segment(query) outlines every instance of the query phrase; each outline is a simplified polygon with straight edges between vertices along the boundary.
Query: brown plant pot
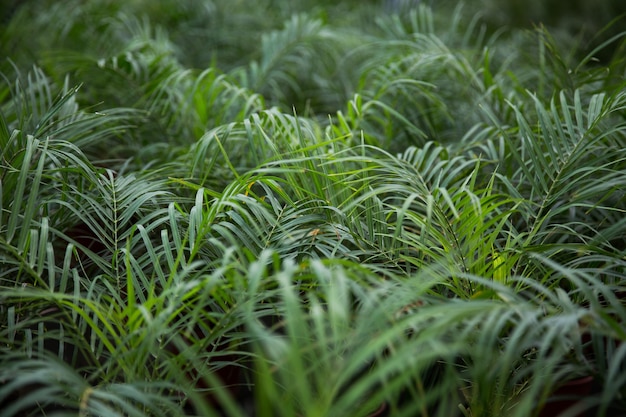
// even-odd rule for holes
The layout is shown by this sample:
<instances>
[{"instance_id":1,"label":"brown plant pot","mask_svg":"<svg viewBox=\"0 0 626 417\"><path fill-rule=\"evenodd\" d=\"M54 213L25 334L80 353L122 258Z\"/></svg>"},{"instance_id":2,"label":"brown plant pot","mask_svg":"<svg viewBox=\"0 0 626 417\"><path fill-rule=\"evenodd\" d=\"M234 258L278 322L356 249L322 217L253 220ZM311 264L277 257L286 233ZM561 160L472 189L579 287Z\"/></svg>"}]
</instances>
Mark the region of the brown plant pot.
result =
<instances>
[{"instance_id":1,"label":"brown plant pot","mask_svg":"<svg viewBox=\"0 0 626 417\"><path fill-rule=\"evenodd\" d=\"M386 413L387 406L385 402L383 402L377 409L368 415L368 417L378 417L384 415L385 411Z\"/></svg>"},{"instance_id":2,"label":"brown plant pot","mask_svg":"<svg viewBox=\"0 0 626 417\"><path fill-rule=\"evenodd\" d=\"M384 416L387 410L387 404L386 402L382 402L380 406L369 414L368 413L367 417L380 417ZM303 417L299 413L298 417Z\"/></svg>"},{"instance_id":3,"label":"brown plant pot","mask_svg":"<svg viewBox=\"0 0 626 417\"><path fill-rule=\"evenodd\" d=\"M586 398L591 394L594 379L593 376L586 376L566 382L557 388L540 410L538 417L557 417L564 412ZM582 411L574 416L577 417L584 417L586 412Z\"/></svg>"}]
</instances>

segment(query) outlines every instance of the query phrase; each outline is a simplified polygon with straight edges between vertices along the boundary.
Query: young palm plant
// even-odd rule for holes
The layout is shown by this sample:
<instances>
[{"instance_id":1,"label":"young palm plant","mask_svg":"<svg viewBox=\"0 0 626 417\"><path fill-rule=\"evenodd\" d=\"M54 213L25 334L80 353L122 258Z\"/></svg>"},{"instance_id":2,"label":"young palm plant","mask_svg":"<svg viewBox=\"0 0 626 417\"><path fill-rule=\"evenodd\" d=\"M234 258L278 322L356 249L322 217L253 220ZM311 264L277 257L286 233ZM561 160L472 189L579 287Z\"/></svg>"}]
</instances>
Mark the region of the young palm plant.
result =
<instances>
[{"instance_id":1,"label":"young palm plant","mask_svg":"<svg viewBox=\"0 0 626 417\"><path fill-rule=\"evenodd\" d=\"M569 74L570 57L564 58L546 30L536 32L538 67L500 49L528 45L518 37L487 33L477 18L466 23L460 8L446 18L426 6L405 2L406 13L382 15L383 6L361 2L354 11L363 27L345 27L333 13L345 12L347 5L318 4L314 10L279 0L255 4L196 2L71 3L72 11L57 3L31 22L48 27L51 35L24 44L44 68L21 73L26 56L20 54L0 91L0 407L2 415L257 416L539 416L563 381L591 374L595 390L571 409L605 417L624 410L626 340L624 209L624 95L613 74L589 66L590 55ZM192 42L181 26L200 34L202 16L226 30L218 36L212 28ZM233 49L201 52L198 38ZM255 13L269 5L272 12L262 21ZM18 23L32 14L24 8L15 14ZM187 68L190 62L207 64L213 58L208 69ZM39 52L56 44L64 53ZM109 35L103 41L89 21ZM617 58L608 72L624 69ZM20 38L19 24L6 26ZM257 49L251 37L264 39Z\"/></svg>"}]
</instances>

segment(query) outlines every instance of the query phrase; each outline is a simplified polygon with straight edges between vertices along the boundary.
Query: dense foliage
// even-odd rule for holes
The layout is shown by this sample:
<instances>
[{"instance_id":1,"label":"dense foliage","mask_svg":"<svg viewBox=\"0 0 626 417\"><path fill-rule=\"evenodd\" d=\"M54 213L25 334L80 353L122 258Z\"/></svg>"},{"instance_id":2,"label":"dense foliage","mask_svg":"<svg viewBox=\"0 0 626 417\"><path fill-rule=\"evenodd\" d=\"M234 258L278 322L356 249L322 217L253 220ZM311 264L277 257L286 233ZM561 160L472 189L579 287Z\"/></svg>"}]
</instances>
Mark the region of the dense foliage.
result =
<instances>
[{"instance_id":1,"label":"dense foliage","mask_svg":"<svg viewBox=\"0 0 626 417\"><path fill-rule=\"evenodd\" d=\"M626 413L626 65L623 36L609 20L620 12L620 1L607 1L590 25L586 2L574 2L568 14L558 14L559 2L457 2L268 0L48 1L3 2L0 38L0 275L0 416L369 416L539 416L564 382L591 375L593 384L566 415L615 416Z\"/></svg>"}]
</instances>

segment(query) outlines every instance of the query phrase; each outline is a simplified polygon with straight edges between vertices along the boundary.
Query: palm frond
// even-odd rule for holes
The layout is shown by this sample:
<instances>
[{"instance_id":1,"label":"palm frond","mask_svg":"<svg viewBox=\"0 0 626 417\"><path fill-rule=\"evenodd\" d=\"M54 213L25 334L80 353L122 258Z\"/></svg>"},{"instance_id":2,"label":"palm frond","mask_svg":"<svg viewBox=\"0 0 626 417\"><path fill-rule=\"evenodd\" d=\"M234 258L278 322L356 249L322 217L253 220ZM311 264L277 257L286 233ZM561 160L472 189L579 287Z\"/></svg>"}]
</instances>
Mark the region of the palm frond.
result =
<instances>
[{"instance_id":1,"label":"palm frond","mask_svg":"<svg viewBox=\"0 0 626 417\"><path fill-rule=\"evenodd\" d=\"M578 91L572 108L562 93L559 107L554 100L548 109L535 100L538 117L537 128L532 128L525 117L518 113L520 142L516 145L507 136L508 146L513 150L510 154L511 162L518 167L515 173L503 181L508 189L529 200L533 204L524 206L530 209L527 240L528 244L570 243L585 246L587 242L601 240L604 218L612 218L624 211L619 190L623 185L623 126L613 115L623 107L621 95L611 98L601 96L591 96L587 110L583 108L582 100ZM605 179L600 183L596 180L601 177ZM612 245L606 239L604 244Z\"/></svg>"}]
</instances>

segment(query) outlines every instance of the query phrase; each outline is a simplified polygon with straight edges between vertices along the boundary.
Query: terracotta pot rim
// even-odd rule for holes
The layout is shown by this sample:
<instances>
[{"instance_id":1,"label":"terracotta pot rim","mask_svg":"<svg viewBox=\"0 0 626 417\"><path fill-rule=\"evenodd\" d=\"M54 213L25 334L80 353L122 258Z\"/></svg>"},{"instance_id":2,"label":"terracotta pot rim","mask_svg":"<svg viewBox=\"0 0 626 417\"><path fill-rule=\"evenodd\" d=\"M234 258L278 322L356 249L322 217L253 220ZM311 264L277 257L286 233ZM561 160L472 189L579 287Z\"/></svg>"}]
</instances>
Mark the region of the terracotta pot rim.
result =
<instances>
[{"instance_id":1,"label":"terracotta pot rim","mask_svg":"<svg viewBox=\"0 0 626 417\"><path fill-rule=\"evenodd\" d=\"M592 375L586 375L580 377L569 380L564 381L563 383L558 386L562 387L573 386L586 384L594 380L594 376Z\"/></svg>"}]
</instances>

